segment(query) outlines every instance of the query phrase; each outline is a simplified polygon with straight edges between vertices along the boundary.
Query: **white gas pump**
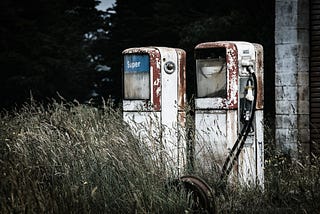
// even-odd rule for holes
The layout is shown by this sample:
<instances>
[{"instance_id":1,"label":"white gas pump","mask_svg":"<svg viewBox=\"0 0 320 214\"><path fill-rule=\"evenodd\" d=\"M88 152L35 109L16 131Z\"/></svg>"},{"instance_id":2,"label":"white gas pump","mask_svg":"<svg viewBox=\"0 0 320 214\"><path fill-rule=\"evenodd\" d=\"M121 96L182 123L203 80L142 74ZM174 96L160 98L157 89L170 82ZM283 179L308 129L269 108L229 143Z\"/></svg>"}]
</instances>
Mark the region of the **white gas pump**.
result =
<instances>
[{"instance_id":1,"label":"white gas pump","mask_svg":"<svg viewBox=\"0 0 320 214\"><path fill-rule=\"evenodd\" d=\"M240 182L259 184L263 185L264 175L263 171L264 165L263 115L263 50L262 45L245 42L220 41L222 42L210 42L198 44L195 49L197 87L197 96L195 99L195 127L196 135L194 157L196 161L196 167L200 167L205 170L209 170L208 166L215 160L219 164L222 171L221 178L226 178L231 172L233 179L237 178Z\"/></svg>"},{"instance_id":2,"label":"white gas pump","mask_svg":"<svg viewBox=\"0 0 320 214\"><path fill-rule=\"evenodd\" d=\"M135 135L137 135L142 142L146 143L153 153L153 158L159 159L159 162L166 164L167 171L173 172L175 177L179 175L185 166L186 162L185 115L186 90L185 75L185 66L186 52L180 49L161 47L140 47L138 48L130 48L123 51L124 94L123 103L123 118L129 125Z\"/></svg>"}]
</instances>

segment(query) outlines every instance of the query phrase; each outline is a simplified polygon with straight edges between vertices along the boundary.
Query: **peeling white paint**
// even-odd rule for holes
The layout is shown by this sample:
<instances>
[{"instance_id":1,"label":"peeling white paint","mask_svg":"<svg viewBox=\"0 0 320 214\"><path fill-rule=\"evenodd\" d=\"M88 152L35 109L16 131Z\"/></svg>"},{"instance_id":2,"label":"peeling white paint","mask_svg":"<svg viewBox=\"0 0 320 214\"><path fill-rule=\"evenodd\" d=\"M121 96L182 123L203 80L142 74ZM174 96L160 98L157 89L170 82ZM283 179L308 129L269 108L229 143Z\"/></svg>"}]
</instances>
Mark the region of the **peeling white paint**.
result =
<instances>
[{"instance_id":1,"label":"peeling white paint","mask_svg":"<svg viewBox=\"0 0 320 214\"><path fill-rule=\"evenodd\" d=\"M160 158L159 163L165 163L168 173L173 176L171 173L175 173L174 177L182 174L186 164L186 142L185 115L184 106L178 107L178 99L185 98L185 85L178 85L184 82L178 78L185 77L185 53L183 50L163 47L143 47L141 48L133 48L125 50L123 54L131 54L148 53L150 57L151 100L123 100L123 117L132 129L133 133L138 136L141 141L155 148L154 153L154 158ZM171 72L165 72L165 63L169 61L173 63L175 69ZM180 63L184 64L181 67ZM151 107L148 106L150 102Z\"/></svg>"},{"instance_id":2,"label":"peeling white paint","mask_svg":"<svg viewBox=\"0 0 320 214\"><path fill-rule=\"evenodd\" d=\"M205 170L211 170L210 165L217 161L221 167L237 139L242 126L240 120L240 98L240 78L244 77L248 78L250 74L246 70L246 66L251 65L255 68L259 67L258 75L263 75L263 66L258 66L262 59L258 62L256 58L259 46L254 46L253 44L245 42L228 42L224 41L220 42L205 43L197 45L196 49L215 48L219 48L223 47L226 49L227 69L227 98L215 97L195 98L195 121L196 139L195 154L197 159L196 163ZM260 109L258 109L255 115L254 126L254 132L247 137L247 141L233 170L233 176L237 176L238 180L247 183L253 182L263 185L263 152L261 148L263 148L263 126L260 124L263 120L263 104ZM258 93L261 96L263 96L263 91ZM258 89L264 87L259 85ZM262 78L261 82L257 82L262 85ZM245 90L243 87L241 90Z\"/></svg>"}]
</instances>

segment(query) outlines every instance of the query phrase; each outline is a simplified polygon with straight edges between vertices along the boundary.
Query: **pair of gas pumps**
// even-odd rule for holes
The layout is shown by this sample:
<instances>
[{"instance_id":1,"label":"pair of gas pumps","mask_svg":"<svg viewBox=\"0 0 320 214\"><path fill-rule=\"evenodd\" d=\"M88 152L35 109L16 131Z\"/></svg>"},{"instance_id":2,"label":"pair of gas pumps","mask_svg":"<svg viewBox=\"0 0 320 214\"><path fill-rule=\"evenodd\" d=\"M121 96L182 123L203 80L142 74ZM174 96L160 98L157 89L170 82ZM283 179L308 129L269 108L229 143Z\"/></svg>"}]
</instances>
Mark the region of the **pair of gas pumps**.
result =
<instances>
[{"instance_id":1,"label":"pair of gas pumps","mask_svg":"<svg viewBox=\"0 0 320 214\"><path fill-rule=\"evenodd\" d=\"M213 159L219 167L221 172L221 180L227 180L230 173L233 180L238 180L242 183L263 185L264 175L263 170L264 164L263 113L263 49L261 45L245 42L223 41L219 42L210 42L198 44L195 49L197 92L194 102L194 124L195 134L193 140L187 139L186 116L186 52L181 49L161 47L150 47L130 48L123 51L124 92L123 107L123 117L135 134L151 148L155 158L165 164L168 175L177 177L187 186L207 196L207 200L212 194L208 185L201 179L194 176L185 174L192 158L203 171L210 170Z\"/></svg>"}]
</instances>

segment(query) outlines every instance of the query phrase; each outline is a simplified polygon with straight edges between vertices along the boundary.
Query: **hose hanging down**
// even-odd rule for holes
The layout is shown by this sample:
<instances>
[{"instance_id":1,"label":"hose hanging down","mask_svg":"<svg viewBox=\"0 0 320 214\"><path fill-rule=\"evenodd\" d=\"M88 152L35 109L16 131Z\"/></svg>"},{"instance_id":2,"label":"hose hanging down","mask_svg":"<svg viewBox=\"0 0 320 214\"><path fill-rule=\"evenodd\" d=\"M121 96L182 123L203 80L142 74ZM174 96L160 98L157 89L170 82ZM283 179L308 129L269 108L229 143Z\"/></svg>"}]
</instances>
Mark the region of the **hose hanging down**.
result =
<instances>
[{"instance_id":1,"label":"hose hanging down","mask_svg":"<svg viewBox=\"0 0 320 214\"><path fill-rule=\"evenodd\" d=\"M254 98L251 105L251 111L249 116L247 120L243 120L245 121L245 125L242 129L240 133L225 162L222 168L221 181L225 181L232 169L235 161L237 160L243 147L249 133L251 129L253 120L254 119L255 111L257 96L257 79L254 71L252 67L250 66L246 68L248 69L248 70L251 74L253 78L254 86Z\"/></svg>"},{"instance_id":2,"label":"hose hanging down","mask_svg":"<svg viewBox=\"0 0 320 214\"><path fill-rule=\"evenodd\" d=\"M181 184L185 190L192 195L193 202L190 207L192 211L203 213L216 213L214 195L220 193L217 191L213 191L210 187L205 181L198 177L190 175L185 175L175 181L176 182L175 186L180 186L176 184ZM245 124L241 131L224 164L222 169L222 173L220 177L222 184L225 184L226 180L232 169L235 161L237 160L243 147L247 137L251 129L254 117L257 97L257 79L254 71L252 67L247 67L252 76L253 80L253 85L254 93L253 98L251 92L247 94L246 99L251 102L251 110L248 115L246 112L244 122ZM223 185L223 190L226 185Z\"/></svg>"}]
</instances>

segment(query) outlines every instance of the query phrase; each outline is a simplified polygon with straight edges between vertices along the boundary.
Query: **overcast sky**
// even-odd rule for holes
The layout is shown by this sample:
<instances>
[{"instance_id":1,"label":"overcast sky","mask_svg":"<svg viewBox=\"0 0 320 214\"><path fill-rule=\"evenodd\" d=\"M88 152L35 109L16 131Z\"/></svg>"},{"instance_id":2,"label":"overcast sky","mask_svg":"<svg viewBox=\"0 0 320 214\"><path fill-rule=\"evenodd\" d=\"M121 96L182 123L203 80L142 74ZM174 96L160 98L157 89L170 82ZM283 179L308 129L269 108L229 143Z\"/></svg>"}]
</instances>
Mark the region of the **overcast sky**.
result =
<instances>
[{"instance_id":1,"label":"overcast sky","mask_svg":"<svg viewBox=\"0 0 320 214\"><path fill-rule=\"evenodd\" d=\"M101 2L97 7L97 9L101 10L105 10L110 7L115 3L115 0L100 0Z\"/></svg>"}]
</instances>

